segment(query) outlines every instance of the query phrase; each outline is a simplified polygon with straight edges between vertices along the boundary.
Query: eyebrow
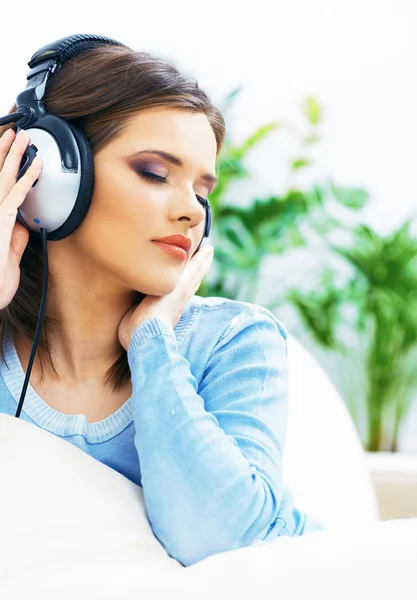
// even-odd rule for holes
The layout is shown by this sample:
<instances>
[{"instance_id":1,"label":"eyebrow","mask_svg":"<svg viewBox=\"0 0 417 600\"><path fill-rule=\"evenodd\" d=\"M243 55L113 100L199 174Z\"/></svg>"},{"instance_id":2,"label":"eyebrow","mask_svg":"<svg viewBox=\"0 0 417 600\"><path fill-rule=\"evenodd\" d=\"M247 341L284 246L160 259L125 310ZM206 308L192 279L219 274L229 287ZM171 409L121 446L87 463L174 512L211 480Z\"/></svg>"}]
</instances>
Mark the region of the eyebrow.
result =
<instances>
[{"instance_id":1,"label":"eyebrow","mask_svg":"<svg viewBox=\"0 0 417 600\"><path fill-rule=\"evenodd\" d=\"M183 161L180 158L165 151L154 149L149 149L136 152L132 157L138 156L142 154L148 153L157 155L164 159L168 162L178 167L183 167L184 165ZM218 179L214 175L210 173L206 173L201 176L201 179L210 184L214 186L218 184Z\"/></svg>"}]
</instances>

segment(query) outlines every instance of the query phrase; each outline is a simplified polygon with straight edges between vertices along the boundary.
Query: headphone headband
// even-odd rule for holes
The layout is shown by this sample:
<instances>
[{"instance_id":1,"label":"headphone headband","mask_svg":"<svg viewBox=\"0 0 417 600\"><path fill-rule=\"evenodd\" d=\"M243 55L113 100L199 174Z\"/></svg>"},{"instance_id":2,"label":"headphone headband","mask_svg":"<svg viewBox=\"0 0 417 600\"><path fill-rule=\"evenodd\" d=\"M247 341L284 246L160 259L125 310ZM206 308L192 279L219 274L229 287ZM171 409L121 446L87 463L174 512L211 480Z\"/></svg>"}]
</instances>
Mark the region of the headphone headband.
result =
<instances>
[{"instance_id":1,"label":"headphone headband","mask_svg":"<svg viewBox=\"0 0 417 600\"><path fill-rule=\"evenodd\" d=\"M27 65L32 68L47 60L52 60L62 65L70 59L88 50L104 44L110 44L127 47L125 45L111 38L90 34L76 34L55 41L44 46L35 52Z\"/></svg>"},{"instance_id":2,"label":"headphone headband","mask_svg":"<svg viewBox=\"0 0 417 600\"><path fill-rule=\"evenodd\" d=\"M115 45L124 47L128 46L111 38L90 34L76 34L55 41L41 48L35 52L28 63L31 70L26 77L28 81L25 89L16 97L17 112L22 113L22 117L17 121L18 127L27 128L39 117L46 113L42 101L49 76L69 60L86 51L102 45Z\"/></svg>"}]
</instances>

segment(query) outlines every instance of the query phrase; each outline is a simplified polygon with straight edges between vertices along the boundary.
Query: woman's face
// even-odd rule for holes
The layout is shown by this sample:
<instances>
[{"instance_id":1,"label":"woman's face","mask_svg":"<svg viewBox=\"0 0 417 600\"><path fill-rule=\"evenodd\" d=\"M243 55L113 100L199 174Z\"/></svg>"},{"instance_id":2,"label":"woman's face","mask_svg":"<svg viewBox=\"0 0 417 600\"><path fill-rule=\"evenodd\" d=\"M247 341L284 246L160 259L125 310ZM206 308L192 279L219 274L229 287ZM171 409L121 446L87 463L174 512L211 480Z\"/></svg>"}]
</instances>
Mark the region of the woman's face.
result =
<instances>
[{"instance_id":1,"label":"woman's face","mask_svg":"<svg viewBox=\"0 0 417 600\"><path fill-rule=\"evenodd\" d=\"M157 108L138 112L130 121L124 132L109 143L94 156L95 186L90 208L82 224L71 237L74 244L86 257L120 281L122 286L150 295L165 295L173 291L184 268L202 239L205 223L205 209L198 197L206 198L216 185L207 175L214 176L217 149L215 135L205 114L178 109ZM186 260L178 259L165 252L151 240L181 233L191 239L192 244ZM172 164L168 159L156 154L152 150L170 154L184 164Z\"/></svg>"}]
</instances>

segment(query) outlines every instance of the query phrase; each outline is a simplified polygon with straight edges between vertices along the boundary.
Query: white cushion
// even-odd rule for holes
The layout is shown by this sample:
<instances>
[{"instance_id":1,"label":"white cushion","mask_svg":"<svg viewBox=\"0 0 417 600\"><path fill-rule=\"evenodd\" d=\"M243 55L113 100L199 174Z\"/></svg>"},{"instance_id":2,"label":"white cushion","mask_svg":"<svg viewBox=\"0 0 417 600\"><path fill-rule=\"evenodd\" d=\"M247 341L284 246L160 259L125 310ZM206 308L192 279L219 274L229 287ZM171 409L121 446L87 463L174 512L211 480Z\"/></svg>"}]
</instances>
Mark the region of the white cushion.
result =
<instances>
[{"instance_id":1,"label":"white cushion","mask_svg":"<svg viewBox=\"0 0 417 600\"><path fill-rule=\"evenodd\" d=\"M297 506L307 511L331 528L348 528L377 520L379 516L376 496L371 477L364 459L363 448L347 408L325 372L314 358L291 334L288 338L289 399L289 416L287 430L287 438L284 457L284 480L295 492L294 498Z\"/></svg>"},{"instance_id":2,"label":"white cushion","mask_svg":"<svg viewBox=\"0 0 417 600\"><path fill-rule=\"evenodd\" d=\"M417 519L357 527L348 532L325 531L296 538L281 538L210 557L188 568L169 557L154 536L146 516L141 489L116 472L60 438L24 421L0 413L0 597L9 600L24 598L48 600L133 598L158 600L168 598L209 600L251 599L302 600L313 598L346 600L366 598L415 600L415 569L417 565Z\"/></svg>"}]
</instances>

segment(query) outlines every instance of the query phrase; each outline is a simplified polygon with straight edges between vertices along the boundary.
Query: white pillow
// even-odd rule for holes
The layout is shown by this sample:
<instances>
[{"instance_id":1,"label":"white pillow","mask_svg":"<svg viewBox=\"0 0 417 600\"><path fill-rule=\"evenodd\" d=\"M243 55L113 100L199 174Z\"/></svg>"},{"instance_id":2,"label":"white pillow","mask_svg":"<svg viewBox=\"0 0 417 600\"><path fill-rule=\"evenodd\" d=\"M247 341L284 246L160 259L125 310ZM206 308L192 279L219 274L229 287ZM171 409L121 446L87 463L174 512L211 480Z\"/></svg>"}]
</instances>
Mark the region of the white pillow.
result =
<instances>
[{"instance_id":1,"label":"white pillow","mask_svg":"<svg viewBox=\"0 0 417 600\"><path fill-rule=\"evenodd\" d=\"M417 519L373 524L346 532L324 531L296 538L285 537L210 557L186 569L169 556L154 536L146 516L141 488L69 443L20 419L0 414L0 597L9 600L24 598L47 600L138 599L226 600L237 598L241 600L304 600L308 598L326 600L370 599L389 600L397 596L404 600L416 600L415 572L417 565Z\"/></svg>"}]
</instances>

